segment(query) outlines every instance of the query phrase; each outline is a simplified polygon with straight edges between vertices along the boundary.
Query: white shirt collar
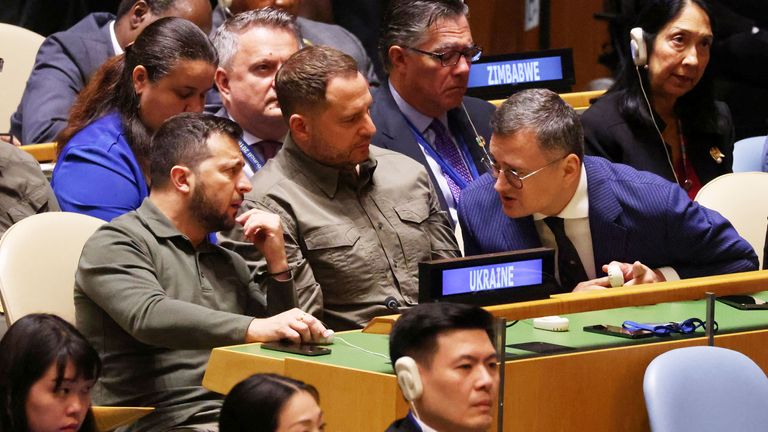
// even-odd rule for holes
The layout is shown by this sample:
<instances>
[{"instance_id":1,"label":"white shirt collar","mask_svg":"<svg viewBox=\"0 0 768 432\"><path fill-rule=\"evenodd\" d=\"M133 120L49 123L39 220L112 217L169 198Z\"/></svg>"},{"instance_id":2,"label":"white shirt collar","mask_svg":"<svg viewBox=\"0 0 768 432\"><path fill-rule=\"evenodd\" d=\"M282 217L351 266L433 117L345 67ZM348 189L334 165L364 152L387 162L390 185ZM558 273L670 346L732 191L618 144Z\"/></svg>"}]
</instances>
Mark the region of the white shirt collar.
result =
<instances>
[{"instance_id":1,"label":"white shirt collar","mask_svg":"<svg viewBox=\"0 0 768 432\"><path fill-rule=\"evenodd\" d=\"M115 20L109 21L109 27L110 37L115 56L116 55L120 55L124 52L117 39L114 27L115 27Z\"/></svg>"},{"instance_id":2,"label":"white shirt collar","mask_svg":"<svg viewBox=\"0 0 768 432\"><path fill-rule=\"evenodd\" d=\"M388 84L392 95L395 102L401 112L413 125L420 133L424 133L433 121L433 117L430 117L423 114L404 100L394 87L390 81ZM445 113L438 118L448 130L447 112Z\"/></svg>"},{"instance_id":3,"label":"white shirt collar","mask_svg":"<svg viewBox=\"0 0 768 432\"><path fill-rule=\"evenodd\" d=\"M262 139L254 135L243 129L242 139L247 145L251 146L262 141ZM225 107L222 107L215 115L219 117L226 117L233 121L233 122L237 123L231 116L228 112Z\"/></svg>"},{"instance_id":4,"label":"white shirt collar","mask_svg":"<svg viewBox=\"0 0 768 432\"><path fill-rule=\"evenodd\" d=\"M555 216L565 219L572 219L587 218L589 214L588 185L586 170L582 163L579 182L576 191L568 203L560 213ZM534 220L542 220L548 216L540 213L534 213L533 216Z\"/></svg>"}]
</instances>

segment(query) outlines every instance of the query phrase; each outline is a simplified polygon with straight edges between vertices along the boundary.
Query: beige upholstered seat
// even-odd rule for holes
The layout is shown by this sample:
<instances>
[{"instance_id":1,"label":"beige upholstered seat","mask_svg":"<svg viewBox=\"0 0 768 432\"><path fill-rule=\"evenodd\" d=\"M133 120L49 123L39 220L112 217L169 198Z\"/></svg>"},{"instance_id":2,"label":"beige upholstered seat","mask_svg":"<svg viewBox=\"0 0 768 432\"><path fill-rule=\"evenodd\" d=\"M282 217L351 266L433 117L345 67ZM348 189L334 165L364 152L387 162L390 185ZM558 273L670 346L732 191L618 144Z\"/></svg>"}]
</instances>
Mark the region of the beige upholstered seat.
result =
<instances>
[{"instance_id":1,"label":"beige upholstered seat","mask_svg":"<svg viewBox=\"0 0 768 432\"><path fill-rule=\"evenodd\" d=\"M0 73L0 132L5 133L10 130L10 116L16 109L21 99L28 78L33 68L37 51L44 40L43 36L21 27L0 23L0 56L3 60L3 67Z\"/></svg>"},{"instance_id":2,"label":"beige upholstered seat","mask_svg":"<svg viewBox=\"0 0 768 432\"><path fill-rule=\"evenodd\" d=\"M82 249L86 241L104 221L87 215L65 212L51 212L34 215L24 219L10 227L0 240L0 296L9 325L27 313L44 312L55 314L74 324L75 316L73 295L74 277Z\"/></svg>"},{"instance_id":3,"label":"beige upholstered seat","mask_svg":"<svg viewBox=\"0 0 768 432\"><path fill-rule=\"evenodd\" d=\"M0 239L0 298L5 309L6 319L9 325L24 315L37 312L54 313L70 322L75 323L75 311L73 297L74 278L83 246L88 239L104 221L90 216L67 212L51 212L30 216L11 226ZM111 407L93 406L94 417L99 431L109 431L123 425L129 424L153 411L152 407Z\"/></svg>"},{"instance_id":4,"label":"beige upholstered seat","mask_svg":"<svg viewBox=\"0 0 768 432\"><path fill-rule=\"evenodd\" d=\"M762 266L762 257L768 221L768 200L761 195L768 189L768 173L758 172L742 172L723 175L709 182L700 190L695 199L700 204L718 212L731 222L740 235L751 244L759 258Z\"/></svg>"}]
</instances>

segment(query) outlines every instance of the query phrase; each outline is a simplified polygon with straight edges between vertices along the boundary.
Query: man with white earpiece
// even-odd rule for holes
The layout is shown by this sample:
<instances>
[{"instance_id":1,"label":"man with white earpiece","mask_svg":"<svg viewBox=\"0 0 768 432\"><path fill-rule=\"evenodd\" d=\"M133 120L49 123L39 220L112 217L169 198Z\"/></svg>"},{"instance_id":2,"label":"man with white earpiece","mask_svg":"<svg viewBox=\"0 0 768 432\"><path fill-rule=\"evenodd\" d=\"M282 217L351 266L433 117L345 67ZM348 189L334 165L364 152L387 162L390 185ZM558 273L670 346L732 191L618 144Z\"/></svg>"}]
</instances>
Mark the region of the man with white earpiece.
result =
<instances>
[{"instance_id":1,"label":"man with white earpiece","mask_svg":"<svg viewBox=\"0 0 768 432\"><path fill-rule=\"evenodd\" d=\"M405 312L396 322L390 335L390 356L403 395L410 405L411 409L407 416L392 423L386 432L474 432L487 431L493 422L499 383L499 363L493 344L492 316L486 311L476 306L446 303L429 303L417 306Z\"/></svg>"}]
</instances>

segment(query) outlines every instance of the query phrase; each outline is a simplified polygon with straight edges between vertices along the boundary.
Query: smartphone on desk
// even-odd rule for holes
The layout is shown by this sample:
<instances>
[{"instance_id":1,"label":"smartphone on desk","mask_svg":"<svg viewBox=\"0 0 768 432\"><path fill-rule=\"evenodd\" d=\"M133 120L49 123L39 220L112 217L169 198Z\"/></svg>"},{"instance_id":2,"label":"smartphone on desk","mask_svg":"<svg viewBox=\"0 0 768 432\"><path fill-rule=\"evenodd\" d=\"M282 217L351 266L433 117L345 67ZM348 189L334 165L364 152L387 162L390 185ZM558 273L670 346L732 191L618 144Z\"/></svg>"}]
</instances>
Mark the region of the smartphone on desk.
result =
<instances>
[{"instance_id":1,"label":"smartphone on desk","mask_svg":"<svg viewBox=\"0 0 768 432\"><path fill-rule=\"evenodd\" d=\"M281 341L275 342L263 343L261 346L263 349L290 353L307 356L314 356L327 355L331 353L331 349L317 345L307 344L299 344L291 342Z\"/></svg>"},{"instance_id":2,"label":"smartphone on desk","mask_svg":"<svg viewBox=\"0 0 768 432\"><path fill-rule=\"evenodd\" d=\"M653 336L653 332L641 329L633 330L626 329L620 326L598 324L600 325L596 325L586 326L582 329L587 332L602 334L631 339L636 339L649 337Z\"/></svg>"},{"instance_id":3,"label":"smartphone on desk","mask_svg":"<svg viewBox=\"0 0 768 432\"><path fill-rule=\"evenodd\" d=\"M742 310L768 310L768 303L763 300L747 295L728 295L726 296L717 297L717 300L732 307Z\"/></svg>"}]
</instances>

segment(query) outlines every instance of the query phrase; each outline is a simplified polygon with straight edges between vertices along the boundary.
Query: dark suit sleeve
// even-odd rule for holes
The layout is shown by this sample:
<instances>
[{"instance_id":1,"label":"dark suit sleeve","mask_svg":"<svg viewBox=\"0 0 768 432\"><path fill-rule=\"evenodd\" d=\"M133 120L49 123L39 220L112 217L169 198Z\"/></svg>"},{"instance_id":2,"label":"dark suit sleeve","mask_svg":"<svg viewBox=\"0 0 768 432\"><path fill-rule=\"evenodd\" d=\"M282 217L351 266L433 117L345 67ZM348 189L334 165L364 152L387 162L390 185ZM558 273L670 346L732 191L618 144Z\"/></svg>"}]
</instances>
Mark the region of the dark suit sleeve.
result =
<instances>
[{"instance_id":1,"label":"dark suit sleeve","mask_svg":"<svg viewBox=\"0 0 768 432\"><path fill-rule=\"evenodd\" d=\"M481 251L475 236L471 223L471 219L468 215L468 211L464 205L465 201L464 200L460 200L457 207L459 222L461 228L461 232L463 240L464 252L464 256L470 256L480 254Z\"/></svg>"},{"instance_id":2,"label":"dark suit sleeve","mask_svg":"<svg viewBox=\"0 0 768 432\"><path fill-rule=\"evenodd\" d=\"M38 52L33 70L28 81L19 107L22 114L21 134L20 138L23 144L32 144L54 141L58 133L66 126L69 111L79 92L85 86L85 79L78 65L76 54L79 49L86 50L81 41L73 38L66 40L53 36L45 40Z\"/></svg>"},{"instance_id":3,"label":"dark suit sleeve","mask_svg":"<svg viewBox=\"0 0 768 432\"><path fill-rule=\"evenodd\" d=\"M718 213L689 200L685 192L679 187L670 185L666 218L669 240L667 244L669 254L673 256L678 265L670 263L682 278L689 278L758 270L758 259L751 245L739 235L730 223Z\"/></svg>"},{"instance_id":4,"label":"dark suit sleeve","mask_svg":"<svg viewBox=\"0 0 768 432\"><path fill-rule=\"evenodd\" d=\"M358 65L358 69L366 78L369 82L369 85L378 86L381 84L380 80L376 73L372 62L359 39L353 34L339 25L340 35L342 34L349 39L348 44L349 47L354 47L353 53L351 55L355 58Z\"/></svg>"}]
</instances>

